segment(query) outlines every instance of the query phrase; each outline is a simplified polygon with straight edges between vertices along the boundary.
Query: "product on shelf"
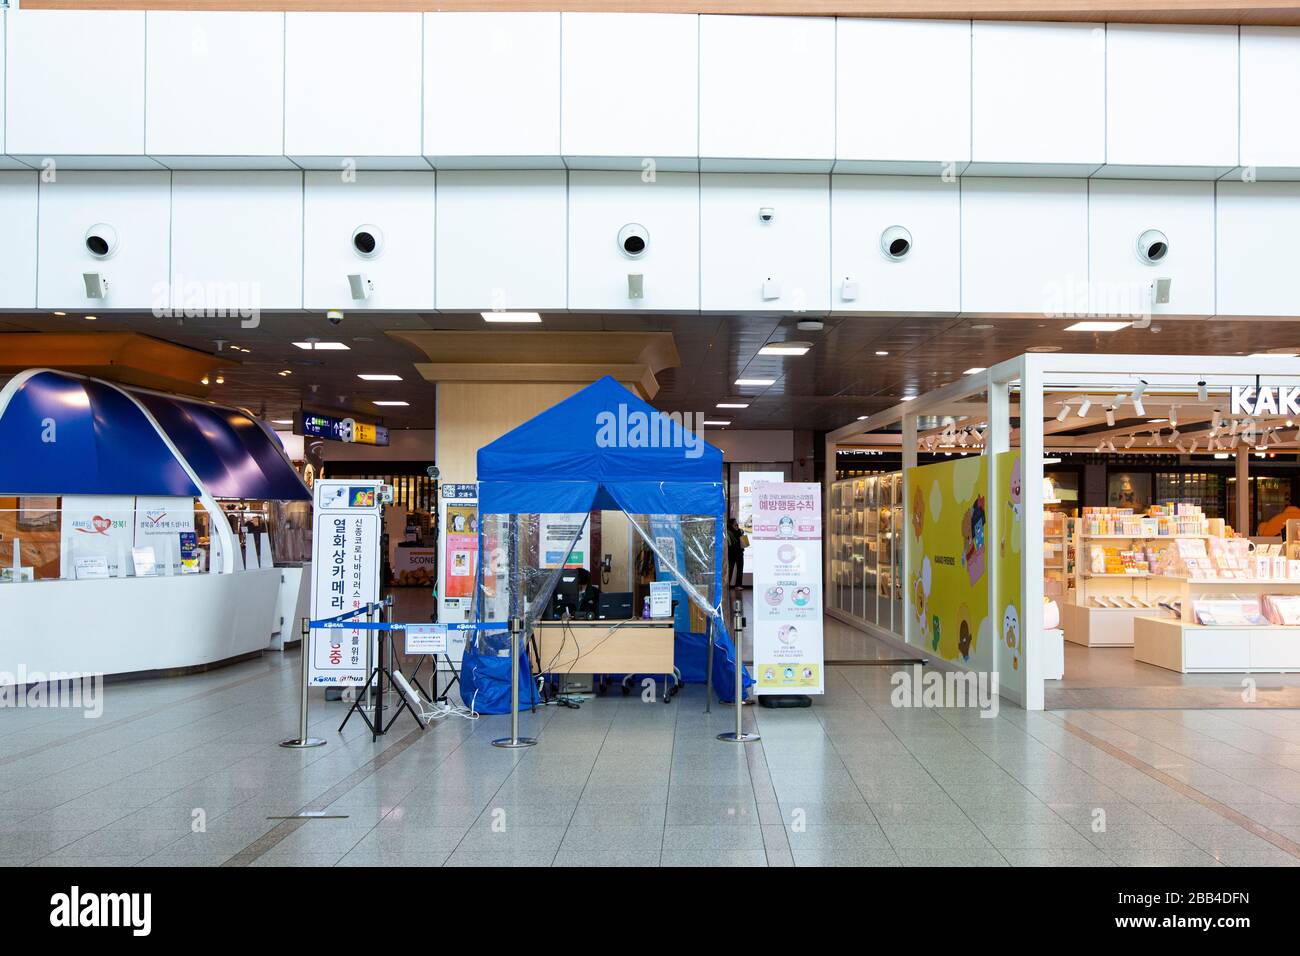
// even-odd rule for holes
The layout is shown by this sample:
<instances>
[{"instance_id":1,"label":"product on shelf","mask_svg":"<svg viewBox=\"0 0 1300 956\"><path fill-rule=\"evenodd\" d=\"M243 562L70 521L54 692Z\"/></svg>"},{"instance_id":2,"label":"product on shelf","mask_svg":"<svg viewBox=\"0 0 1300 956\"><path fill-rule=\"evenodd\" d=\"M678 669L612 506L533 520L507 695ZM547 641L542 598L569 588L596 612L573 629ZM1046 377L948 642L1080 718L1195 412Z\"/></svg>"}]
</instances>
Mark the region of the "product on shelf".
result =
<instances>
[{"instance_id":1,"label":"product on shelf","mask_svg":"<svg viewBox=\"0 0 1300 956\"><path fill-rule=\"evenodd\" d=\"M1243 626L1266 625L1268 621L1261 611L1260 600L1253 598L1218 598L1214 599L1197 599L1192 602L1193 615L1197 623L1206 626Z\"/></svg>"},{"instance_id":2,"label":"product on shelf","mask_svg":"<svg viewBox=\"0 0 1300 956\"><path fill-rule=\"evenodd\" d=\"M1260 604L1261 610L1265 618L1274 625L1291 626L1300 626L1300 595L1265 594L1261 597Z\"/></svg>"}]
</instances>

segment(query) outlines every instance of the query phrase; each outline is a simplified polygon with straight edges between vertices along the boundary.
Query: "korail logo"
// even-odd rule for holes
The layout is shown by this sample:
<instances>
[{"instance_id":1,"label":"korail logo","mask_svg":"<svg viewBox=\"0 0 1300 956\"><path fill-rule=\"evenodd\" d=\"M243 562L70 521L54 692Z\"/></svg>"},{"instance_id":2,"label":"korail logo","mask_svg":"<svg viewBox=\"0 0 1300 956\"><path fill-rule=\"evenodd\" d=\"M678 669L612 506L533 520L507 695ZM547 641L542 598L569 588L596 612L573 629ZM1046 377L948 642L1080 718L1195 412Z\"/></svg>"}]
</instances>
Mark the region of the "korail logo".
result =
<instances>
[{"instance_id":1,"label":"korail logo","mask_svg":"<svg viewBox=\"0 0 1300 956\"><path fill-rule=\"evenodd\" d=\"M682 448L687 459L697 459L703 455L704 447L703 429L705 417L703 413L654 411L649 413L638 409L629 410L626 404L620 403L617 413L607 410L599 412L595 417L597 446L603 448Z\"/></svg>"},{"instance_id":2,"label":"korail logo","mask_svg":"<svg viewBox=\"0 0 1300 956\"><path fill-rule=\"evenodd\" d=\"M897 671L891 675L892 690L890 696L890 705L899 708L977 708L982 718L996 718L999 712L999 689L998 674L994 672L923 670L919 664L910 668Z\"/></svg>"}]
</instances>

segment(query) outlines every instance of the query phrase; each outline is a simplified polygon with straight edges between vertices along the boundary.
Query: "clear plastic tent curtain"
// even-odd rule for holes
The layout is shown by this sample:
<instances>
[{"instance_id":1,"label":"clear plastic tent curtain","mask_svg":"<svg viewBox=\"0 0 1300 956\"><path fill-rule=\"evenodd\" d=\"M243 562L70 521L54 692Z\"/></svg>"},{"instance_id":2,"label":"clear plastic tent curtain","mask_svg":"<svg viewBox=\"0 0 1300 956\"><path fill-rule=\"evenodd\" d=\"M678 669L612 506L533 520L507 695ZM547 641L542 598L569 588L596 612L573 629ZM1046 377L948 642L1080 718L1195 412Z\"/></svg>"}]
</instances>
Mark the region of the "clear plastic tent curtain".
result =
<instances>
[{"instance_id":1,"label":"clear plastic tent curtain","mask_svg":"<svg viewBox=\"0 0 1300 956\"><path fill-rule=\"evenodd\" d=\"M707 515L629 515L631 526L654 555L658 578L662 580L666 574L679 585L689 600L711 620L721 621L721 595L719 586L718 543L720 524L716 517Z\"/></svg>"},{"instance_id":2,"label":"clear plastic tent curtain","mask_svg":"<svg viewBox=\"0 0 1300 956\"><path fill-rule=\"evenodd\" d=\"M522 618L525 635L530 633L535 622L542 616L565 568L575 551L589 520L589 514L502 514L482 514L479 527L481 559L479 563L477 589L479 608L477 619L482 624L500 623L501 629L487 628L475 632L476 646L480 653L495 653L498 649L499 635L508 629L510 617ZM572 525L575 529L565 547L547 548L548 526Z\"/></svg>"}]
</instances>

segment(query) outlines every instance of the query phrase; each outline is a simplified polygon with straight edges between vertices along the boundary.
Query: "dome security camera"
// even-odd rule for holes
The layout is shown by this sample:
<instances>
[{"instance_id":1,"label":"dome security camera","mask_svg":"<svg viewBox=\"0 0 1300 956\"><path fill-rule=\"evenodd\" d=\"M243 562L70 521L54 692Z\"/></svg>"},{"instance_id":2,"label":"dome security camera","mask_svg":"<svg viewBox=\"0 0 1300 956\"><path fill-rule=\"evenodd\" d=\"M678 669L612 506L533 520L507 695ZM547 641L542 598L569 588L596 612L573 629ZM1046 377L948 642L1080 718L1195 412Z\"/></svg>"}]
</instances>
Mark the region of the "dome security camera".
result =
<instances>
[{"instance_id":1,"label":"dome security camera","mask_svg":"<svg viewBox=\"0 0 1300 956\"><path fill-rule=\"evenodd\" d=\"M118 236L114 227L106 223L97 223L87 230L84 239L85 246L90 255L99 259L109 258L116 251L118 244Z\"/></svg>"},{"instance_id":2,"label":"dome security camera","mask_svg":"<svg viewBox=\"0 0 1300 956\"><path fill-rule=\"evenodd\" d=\"M342 311L334 310L329 310L326 314L327 319L331 325L338 326L344 321L344 314Z\"/></svg>"},{"instance_id":3,"label":"dome security camera","mask_svg":"<svg viewBox=\"0 0 1300 956\"><path fill-rule=\"evenodd\" d=\"M1163 232L1150 228L1139 235L1136 242L1136 252L1139 259L1145 263L1150 264L1159 263L1167 254L1169 245L1168 240Z\"/></svg>"},{"instance_id":4,"label":"dome security camera","mask_svg":"<svg viewBox=\"0 0 1300 956\"><path fill-rule=\"evenodd\" d=\"M351 242L355 254L362 258L374 258L381 254L383 247L383 233L376 225L364 224L357 227L352 233Z\"/></svg>"},{"instance_id":5,"label":"dome security camera","mask_svg":"<svg viewBox=\"0 0 1300 956\"><path fill-rule=\"evenodd\" d=\"M644 226L636 223L630 223L623 226L618 233L617 242L621 253L627 258L636 259L644 255L648 247L649 236L648 231Z\"/></svg>"},{"instance_id":6,"label":"dome security camera","mask_svg":"<svg viewBox=\"0 0 1300 956\"><path fill-rule=\"evenodd\" d=\"M773 207L761 207L759 211L759 218L762 223L771 223L775 217L775 211Z\"/></svg>"},{"instance_id":7,"label":"dome security camera","mask_svg":"<svg viewBox=\"0 0 1300 956\"><path fill-rule=\"evenodd\" d=\"M901 261L910 253L912 246L912 234L904 227L895 225L889 227L882 232L880 240L880 247L883 255L888 259L895 261Z\"/></svg>"}]
</instances>

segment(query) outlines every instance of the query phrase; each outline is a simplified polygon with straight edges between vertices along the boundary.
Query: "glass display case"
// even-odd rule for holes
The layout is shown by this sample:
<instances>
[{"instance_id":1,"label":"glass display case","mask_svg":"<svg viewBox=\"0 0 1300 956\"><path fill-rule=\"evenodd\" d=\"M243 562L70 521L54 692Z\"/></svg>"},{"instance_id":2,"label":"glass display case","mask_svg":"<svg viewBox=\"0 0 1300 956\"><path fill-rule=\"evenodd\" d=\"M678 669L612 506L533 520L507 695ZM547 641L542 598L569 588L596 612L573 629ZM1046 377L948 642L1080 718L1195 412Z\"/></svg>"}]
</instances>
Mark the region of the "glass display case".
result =
<instances>
[{"instance_id":1,"label":"glass display case","mask_svg":"<svg viewBox=\"0 0 1300 956\"><path fill-rule=\"evenodd\" d=\"M845 614L901 635L903 626L901 552L895 541L895 519L902 502L902 473L889 473L855 477L836 482L831 486L829 520L831 530L828 545L831 581L830 606Z\"/></svg>"}]
</instances>

